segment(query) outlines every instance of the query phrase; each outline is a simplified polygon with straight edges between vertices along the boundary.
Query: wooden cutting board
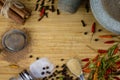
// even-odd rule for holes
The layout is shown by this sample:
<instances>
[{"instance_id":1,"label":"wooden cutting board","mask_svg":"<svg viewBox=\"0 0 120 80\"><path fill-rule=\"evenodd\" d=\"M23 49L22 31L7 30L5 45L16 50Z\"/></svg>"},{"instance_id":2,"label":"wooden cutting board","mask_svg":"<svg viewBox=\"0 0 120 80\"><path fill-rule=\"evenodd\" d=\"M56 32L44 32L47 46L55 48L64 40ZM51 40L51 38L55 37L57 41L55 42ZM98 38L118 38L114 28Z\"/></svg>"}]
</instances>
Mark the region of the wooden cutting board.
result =
<instances>
[{"instance_id":1,"label":"wooden cutting board","mask_svg":"<svg viewBox=\"0 0 120 80\"><path fill-rule=\"evenodd\" d=\"M100 35L107 34L112 34L112 33L106 30L98 23L97 22L92 14L92 12L87 13L85 7L85 3L83 2L79 9L75 14L71 14L63 12L59 15L58 16L56 12L53 13L49 12L49 17L47 18L45 17L42 21L38 22L39 14L39 12L34 11L36 0L21 0L28 8L32 9L32 14L31 16L24 25L19 25L14 23L10 20L5 18L2 16L0 16L0 35L1 35L0 39L1 39L3 34L7 31L14 28L21 29L25 28L28 32L30 37L30 44L28 49L29 51L27 52L25 51L26 55L21 55L24 57L20 57L21 59L15 63L19 64L18 65L22 68L15 69L8 66L10 64L14 64L15 62L10 62L2 58L4 53L3 52L0 56L0 80L8 80L10 77L15 76L21 71L26 68L28 68L30 64L36 60L36 58L45 57L49 58L54 64L62 65L60 64L62 64L60 60L61 59L65 59L65 63L68 59L75 57L81 58L90 57L94 57L97 53L93 50L88 47L89 46L90 46L95 49L107 49L107 48L112 45L105 45L104 42L108 39L101 39L100 40L98 36ZM96 30L97 30L93 37L92 41L90 43L91 35L92 35L91 31L91 27L94 21L95 22L97 27ZM84 20L87 25L86 27L83 27L81 23L81 20ZM84 36L84 32L88 32L88 34ZM102 29L101 33L97 31L100 29ZM30 57L29 59L30 55L34 56L31 59ZM99 39L98 41L94 41L95 39Z\"/></svg>"}]
</instances>

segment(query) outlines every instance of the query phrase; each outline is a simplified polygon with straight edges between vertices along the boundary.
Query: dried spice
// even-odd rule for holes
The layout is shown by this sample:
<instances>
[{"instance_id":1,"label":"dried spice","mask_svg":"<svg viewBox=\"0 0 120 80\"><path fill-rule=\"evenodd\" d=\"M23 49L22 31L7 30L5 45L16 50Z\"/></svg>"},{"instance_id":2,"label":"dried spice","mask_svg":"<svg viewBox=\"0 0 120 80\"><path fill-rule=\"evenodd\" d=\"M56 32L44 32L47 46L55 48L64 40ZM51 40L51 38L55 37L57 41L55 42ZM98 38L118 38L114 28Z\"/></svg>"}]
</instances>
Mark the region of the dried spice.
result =
<instances>
[{"instance_id":1,"label":"dried spice","mask_svg":"<svg viewBox=\"0 0 120 80\"><path fill-rule=\"evenodd\" d=\"M92 35L91 39L92 41L93 36L96 31L96 26L95 21L92 25L91 30Z\"/></svg>"},{"instance_id":2,"label":"dried spice","mask_svg":"<svg viewBox=\"0 0 120 80\"><path fill-rule=\"evenodd\" d=\"M39 4L37 2L35 9L35 11L37 11Z\"/></svg>"},{"instance_id":3,"label":"dried spice","mask_svg":"<svg viewBox=\"0 0 120 80\"><path fill-rule=\"evenodd\" d=\"M51 5L51 11L54 12L55 12L55 8L54 5Z\"/></svg>"},{"instance_id":4,"label":"dried spice","mask_svg":"<svg viewBox=\"0 0 120 80\"><path fill-rule=\"evenodd\" d=\"M89 1L87 1L85 7L87 14L89 12L90 8Z\"/></svg>"},{"instance_id":5,"label":"dried spice","mask_svg":"<svg viewBox=\"0 0 120 80\"><path fill-rule=\"evenodd\" d=\"M32 58L33 56L34 55L30 55L29 58Z\"/></svg>"},{"instance_id":6,"label":"dried spice","mask_svg":"<svg viewBox=\"0 0 120 80\"><path fill-rule=\"evenodd\" d=\"M99 55L100 56L98 59L98 55L93 59L92 60L90 64L88 65L93 65L94 63L94 66L92 67L88 66L85 68L83 69L89 69L88 72L90 73L88 78L88 80L113 80L114 78L114 77L119 80L119 77L117 77L119 74L118 70L119 70L117 65L120 63L120 55L119 57L120 53L118 53L118 44L117 44L115 45L114 45L110 48L107 50L102 50L104 51L100 50L99 51L100 53L107 52L107 54ZM89 71L90 69L90 72Z\"/></svg>"},{"instance_id":7,"label":"dried spice","mask_svg":"<svg viewBox=\"0 0 120 80\"><path fill-rule=\"evenodd\" d=\"M57 11L57 15L60 15L60 12L58 8Z\"/></svg>"},{"instance_id":8,"label":"dried spice","mask_svg":"<svg viewBox=\"0 0 120 80\"><path fill-rule=\"evenodd\" d=\"M112 38L116 36L111 35L101 35L98 37L103 38Z\"/></svg>"},{"instance_id":9,"label":"dried spice","mask_svg":"<svg viewBox=\"0 0 120 80\"><path fill-rule=\"evenodd\" d=\"M84 32L84 35L87 35L88 33L89 32Z\"/></svg>"},{"instance_id":10,"label":"dried spice","mask_svg":"<svg viewBox=\"0 0 120 80\"><path fill-rule=\"evenodd\" d=\"M104 42L106 44L112 44L116 42L117 41L112 40Z\"/></svg>"},{"instance_id":11,"label":"dried spice","mask_svg":"<svg viewBox=\"0 0 120 80\"><path fill-rule=\"evenodd\" d=\"M91 59L87 58L83 58L85 59L81 59L81 61L86 62L87 62Z\"/></svg>"},{"instance_id":12,"label":"dried spice","mask_svg":"<svg viewBox=\"0 0 120 80\"><path fill-rule=\"evenodd\" d=\"M86 25L84 21L82 20L81 19L82 26L85 27Z\"/></svg>"},{"instance_id":13,"label":"dried spice","mask_svg":"<svg viewBox=\"0 0 120 80\"><path fill-rule=\"evenodd\" d=\"M49 11L55 12L56 10L58 16L60 13L59 9L55 9L54 4L55 6L55 0L47 0L49 1L43 0L37 0L35 10L36 12L37 10L39 11L40 11L40 18L37 20L40 21L44 18L45 15L47 19L48 17L48 11ZM40 8L39 6L40 4ZM38 10L38 8L40 9ZM50 7L51 7L51 8L50 9Z\"/></svg>"},{"instance_id":14,"label":"dried spice","mask_svg":"<svg viewBox=\"0 0 120 80\"><path fill-rule=\"evenodd\" d=\"M103 29L98 29L98 32L101 32L102 30Z\"/></svg>"},{"instance_id":15,"label":"dried spice","mask_svg":"<svg viewBox=\"0 0 120 80\"><path fill-rule=\"evenodd\" d=\"M96 38L95 40L96 42L100 40Z\"/></svg>"},{"instance_id":16,"label":"dried spice","mask_svg":"<svg viewBox=\"0 0 120 80\"><path fill-rule=\"evenodd\" d=\"M101 54L109 52L107 51L109 50L98 49L97 52Z\"/></svg>"}]
</instances>

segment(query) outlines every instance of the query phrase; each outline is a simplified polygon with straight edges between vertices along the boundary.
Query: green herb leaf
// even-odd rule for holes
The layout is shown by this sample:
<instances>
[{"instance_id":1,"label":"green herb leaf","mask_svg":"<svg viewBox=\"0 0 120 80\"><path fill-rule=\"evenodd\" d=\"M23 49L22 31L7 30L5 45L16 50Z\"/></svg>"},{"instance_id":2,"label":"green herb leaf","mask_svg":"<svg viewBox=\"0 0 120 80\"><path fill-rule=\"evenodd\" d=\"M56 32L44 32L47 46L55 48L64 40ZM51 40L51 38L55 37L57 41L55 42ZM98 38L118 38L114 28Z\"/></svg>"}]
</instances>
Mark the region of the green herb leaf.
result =
<instances>
[{"instance_id":1,"label":"green herb leaf","mask_svg":"<svg viewBox=\"0 0 120 80\"><path fill-rule=\"evenodd\" d=\"M111 48L108 49L108 57L111 57L113 54L115 49L117 48L118 44L113 45Z\"/></svg>"}]
</instances>

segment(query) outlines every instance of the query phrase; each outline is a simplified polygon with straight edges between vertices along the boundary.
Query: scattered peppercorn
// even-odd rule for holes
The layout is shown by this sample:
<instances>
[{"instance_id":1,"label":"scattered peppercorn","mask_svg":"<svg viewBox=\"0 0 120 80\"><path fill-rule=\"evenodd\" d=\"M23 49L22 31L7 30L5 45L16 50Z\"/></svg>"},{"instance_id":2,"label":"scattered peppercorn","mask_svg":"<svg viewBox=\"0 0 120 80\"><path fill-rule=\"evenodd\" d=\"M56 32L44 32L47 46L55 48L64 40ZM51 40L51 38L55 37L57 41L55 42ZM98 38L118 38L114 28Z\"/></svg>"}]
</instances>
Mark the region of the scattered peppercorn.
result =
<instances>
[{"instance_id":1,"label":"scattered peppercorn","mask_svg":"<svg viewBox=\"0 0 120 80\"><path fill-rule=\"evenodd\" d=\"M45 67L43 67L43 70L45 70Z\"/></svg>"},{"instance_id":2,"label":"scattered peppercorn","mask_svg":"<svg viewBox=\"0 0 120 80\"><path fill-rule=\"evenodd\" d=\"M81 19L82 26L85 27L86 25L84 21L82 20Z\"/></svg>"},{"instance_id":3,"label":"scattered peppercorn","mask_svg":"<svg viewBox=\"0 0 120 80\"><path fill-rule=\"evenodd\" d=\"M98 29L98 32L101 32L102 30L103 29Z\"/></svg>"},{"instance_id":4,"label":"scattered peppercorn","mask_svg":"<svg viewBox=\"0 0 120 80\"><path fill-rule=\"evenodd\" d=\"M46 73L51 74L51 72L47 71L46 72Z\"/></svg>"},{"instance_id":5,"label":"scattered peppercorn","mask_svg":"<svg viewBox=\"0 0 120 80\"><path fill-rule=\"evenodd\" d=\"M54 78L50 79L53 80L54 80Z\"/></svg>"},{"instance_id":6,"label":"scattered peppercorn","mask_svg":"<svg viewBox=\"0 0 120 80\"><path fill-rule=\"evenodd\" d=\"M56 65L56 68L59 68L59 65Z\"/></svg>"},{"instance_id":7,"label":"scattered peppercorn","mask_svg":"<svg viewBox=\"0 0 120 80\"><path fill-rule=\"evenodd\" d=\"M84 35L87 35L88 33L89 32L84 32Z\"/></svg>"},{"instance_id":8,"label":"scattered peppercorn","mask_svg":"<svg viewBox=\"0 0 120 80\"><path fill-rule=\"evenodd\" d=\"M61 59L61 61L64 61L64 59Z\"/></svg>"},{"instance_id":9,"label":"scattered peppercorn","mask_svg":"<svg viewBox=\"0 0 120 80\"><path fill-rule=\"evenodd\" d=\"M30 55L29 58L32 58L33 56L34 55Z\"/></svg>"},{"instance_id":10,"label":"scattered peppercorn","mask_svg":"<svg viewBox=\"0 0 120 80\"><path fill-rule=\"evenodd\" d=\"M36 57L36 60L39 60L39 57Z\"/></svg>"},{"instance_id":11,"label":"scattered peppercorn","mask_svg":"<svg viewBox=\"0 0 120 80\"><path fill-rule=\"evenodd\" d=\"M49 69L49 66L46 66L46 69Z\"/></svg>"},{"instance_id":12,"label":"scattered peppercorn","mask_svg":"<svg viewBox=\"0 0 120 80\"><path fill-rule=\"evenodd\" d=\"M41 75L44 75L45 73L46 72L41 72Z\"/></svg>"},{"instance_id":13,"label":"scattered peppercorn","mask_svg":"<svg viewBox=\"0 0 120 80\"><path fill-rule=\"evenodd\" d=\"M95 41L99 41L100 40L96 38Z\"/></svg>"}]
</instances>

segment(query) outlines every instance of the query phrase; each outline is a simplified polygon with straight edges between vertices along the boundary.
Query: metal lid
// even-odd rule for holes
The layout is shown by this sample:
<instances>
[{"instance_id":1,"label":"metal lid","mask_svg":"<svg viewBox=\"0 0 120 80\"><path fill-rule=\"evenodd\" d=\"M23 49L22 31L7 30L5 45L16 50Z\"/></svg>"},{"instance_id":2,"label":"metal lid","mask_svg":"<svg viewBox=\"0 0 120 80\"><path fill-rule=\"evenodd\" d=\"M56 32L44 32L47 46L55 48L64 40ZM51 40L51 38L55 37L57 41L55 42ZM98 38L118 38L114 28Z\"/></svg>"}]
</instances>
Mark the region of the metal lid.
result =
<instances>
[{"instance_id":1,"label":"metal lid","mask_svg":"<svg viewBox=\"0 0 120 80\"><path fill-rule=\"evenodd\" d=\"M36 79L32 79L34 78L29 74L27 70L22 71L24 72L19 73L19 77L20 75L21 79L26 80L34 80Z\"/></svg>"},{"instance_id":2,"label":"metal lid","mask_svg":"<svg viewBox=\"0 0 120 80\"><path fill-rule=\"evenodd\" d=\"M14 29L14 30L9 31L6 33L4 35L2 39L2 44L5 49L11 51L16 52L22 50L26 45L27 41L25 33L19 30Z\"/></svg>"}]
</instances>

